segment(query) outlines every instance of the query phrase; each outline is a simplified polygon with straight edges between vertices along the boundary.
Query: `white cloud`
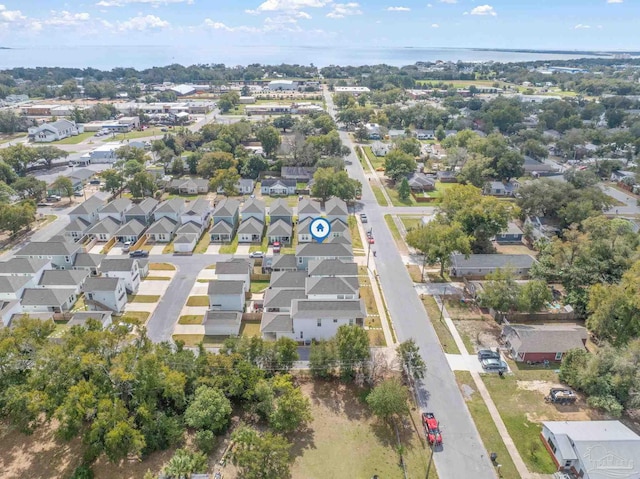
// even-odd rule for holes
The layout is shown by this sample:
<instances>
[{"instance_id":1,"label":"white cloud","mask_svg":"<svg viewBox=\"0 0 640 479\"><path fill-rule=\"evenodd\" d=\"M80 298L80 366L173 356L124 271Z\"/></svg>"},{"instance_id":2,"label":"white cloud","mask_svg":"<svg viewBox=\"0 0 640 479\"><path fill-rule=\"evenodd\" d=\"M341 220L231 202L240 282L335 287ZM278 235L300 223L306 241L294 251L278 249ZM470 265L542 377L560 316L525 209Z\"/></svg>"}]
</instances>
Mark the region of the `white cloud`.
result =
<instances>
[{"instance_id":1,"label":"white cloud","mask_svg":"<svg viewBox=\"0 0 640 479\"><path fill-rule=\"evenodd\" d=\"M123 22L118 22L117 29L121 31L143 31L157 29L164 29L170 27L170 23L154 15L147 15L145 16L139 15Z\"/></svg>"},{"instance_id":2,"label":"white cloud","mask_svg":"<svg viewBox=\"0 0 640 479\"><path fill-rule=\"evenodd\" d=\"M402 12L407 12L411 10L409 7L399 6L397 7L389 7L385 10L389 11Z\"/></svg>"},{"instance_id":3,"label":"white cloud","mask_svg":"<svg viewBox=\"0 0 640 479\"><path fill-rule=\"evenodd\" d=\"M575 29L590 29L591 27L590 25L582 24L578 24L573 27Z\"/></svg>"},{"instance_id":4,"label":"white cloud","mask_svg":"<svg viewBox=\"0 0 640 479\"><path fill-rule=\"evenodd\" d=\"M339 4L333 4L332 9L326 16L330 18L343 18L346 16L357 15L361 15L363 12L359 9L360 5L354 2Z\"/></svg>"},{"instance_id":5,"label":"white cloud","mask_svg":"<svg viewBox=\"0 0 640 479\"><path fill-rule=\"evenodd\" d=\"M623 0L607 0L607 3L612 4L618 4L623 3Z\"/></svg>"},{"instance_id":6,"label":"white cloud","mask_svg":"<svg viewBox=\"0 0 640 479\"><path fill-rule=\"evenodd\" d=\"M292 11L300 10L306 8L320 8L332 3L330 0L266 0L255 9L246 13L261 12Z\"/></svg>"},{"instance_id":7,"label":"white cloud","mask_svg":"<svg viewBox=\"0 0 640 479\"><path fill-rule=\"evenodd\" d=\"M457 0L440 0L441 3L454 4L455 4L459 1Z\"/></svg>"},{"instance_id":8,"label":"white cloud","mask_svg":"<svg viewBox=\"0 0 640 479\"><path fill-rule=\"evenodd\" d=\"M474 8L470 11L470 14L473 15L485 16L489 15L492 16L496 16L497 14L492 6L488 5L484 4L486 5L481 5Z\"/></svg>"},{"instance_id":9,"label":"white cloud","mask_svg":"<svg viewBox=\"0 0 640 479\"><path fill-rule=\"evenodd\" d=\"M429 3L427 5L428 8L431 8L433 5Z\"/></svg>"},{"instance_id":10,"label":"white cloud","mask_svg":"<svg viewBox=\"0 0 640 479\"><path fill-rule=\"evenodd\" d=\"M439 24L435 23L430 26L433 28L439 28Z\"/></svg>"},{"instance_id":11,"label":"white cloud","mask_svg":"<svg viewBox=\"0 0 640 479\"><path fill-rule=\"evenodd\" d=\"M5 5L0 4L0 23L13 23L23 21L27 18L20 10L7 10Z\"/></svg>"},{"instance_id":12,"label":"white cloud","mask_svg":"<svg viewBox=\"0 0 640 479\"><path fill-rule=\"evenodd\" d=\"M49 16L41 22L46 25L65 27L68 26L77 26L91 21L90 14L85 12L81 13L72 13L68 11L56 11L52 10Z\"/></svg>"},{"instance_id":13,"label":"white cloud","mask_svg":"<svg viewBox=\"0 0 640 479\"><path fill-rule=\"evenodd\" d=\"M163 5L164 6L171 4L185 3L189 5L193 4L195 0L101 0L95 5L101 7L122 7L129 4L144 4L156 7Z\"/></svg>"}]
</instances>

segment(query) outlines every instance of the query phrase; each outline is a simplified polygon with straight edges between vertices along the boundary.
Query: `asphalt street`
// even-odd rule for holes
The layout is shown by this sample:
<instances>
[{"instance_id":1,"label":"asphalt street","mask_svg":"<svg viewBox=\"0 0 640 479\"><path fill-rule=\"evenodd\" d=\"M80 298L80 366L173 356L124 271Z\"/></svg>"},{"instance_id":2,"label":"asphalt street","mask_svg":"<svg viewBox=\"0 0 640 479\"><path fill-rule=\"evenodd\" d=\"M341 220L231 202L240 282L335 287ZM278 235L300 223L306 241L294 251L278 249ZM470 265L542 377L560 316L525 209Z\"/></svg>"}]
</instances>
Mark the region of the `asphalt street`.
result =
<instances>
[{"instance_id":1,"label":"asphalt street","mask_svg":"<svg viewBox=\"0 0 640 479\"><path fill-rule=\"evenodd\" d=\"M469 477L476 479L487 479L497 477L494 468L483 445L443 352L436 334L416 293L410 277L384 219L384 215L375 198L360 163L353 150L353 143L346 132L340 131L341 139L352 151L347 159L351 160L347 170L350 176L361 181L363 185L362 199L357 210L365 212L375 235L377 256L375 263L386 302L399 341L414 339L427 366L426 378L418 384L418 399L421 410L434 412L438 418L443 432L444 446L433 454L439 477L446 479L459 479ZM336 115L331 95L325 89L325 97L330 113Z\"/></svg>"}]
</instances>

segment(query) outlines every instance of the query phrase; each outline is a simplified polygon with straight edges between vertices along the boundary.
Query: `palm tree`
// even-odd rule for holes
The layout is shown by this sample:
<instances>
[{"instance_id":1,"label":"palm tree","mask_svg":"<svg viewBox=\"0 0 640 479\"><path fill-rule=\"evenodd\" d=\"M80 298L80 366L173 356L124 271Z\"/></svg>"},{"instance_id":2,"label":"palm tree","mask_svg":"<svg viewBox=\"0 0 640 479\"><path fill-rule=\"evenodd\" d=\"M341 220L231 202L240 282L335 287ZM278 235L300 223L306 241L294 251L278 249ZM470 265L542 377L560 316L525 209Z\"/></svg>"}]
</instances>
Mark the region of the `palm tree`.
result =
<instances>
[{"instance_id":1,"label":"palm tree","mask_svg":"<svg viewBox=\"0 0 640 479\"><path fill-rule=\"evenodd\" d=\"M183 449L178 449L172 458L168 462L164 469L164 473L175 479L188 479L192 471L192 459L189 453Z\"/></svg>"}]
</instances>

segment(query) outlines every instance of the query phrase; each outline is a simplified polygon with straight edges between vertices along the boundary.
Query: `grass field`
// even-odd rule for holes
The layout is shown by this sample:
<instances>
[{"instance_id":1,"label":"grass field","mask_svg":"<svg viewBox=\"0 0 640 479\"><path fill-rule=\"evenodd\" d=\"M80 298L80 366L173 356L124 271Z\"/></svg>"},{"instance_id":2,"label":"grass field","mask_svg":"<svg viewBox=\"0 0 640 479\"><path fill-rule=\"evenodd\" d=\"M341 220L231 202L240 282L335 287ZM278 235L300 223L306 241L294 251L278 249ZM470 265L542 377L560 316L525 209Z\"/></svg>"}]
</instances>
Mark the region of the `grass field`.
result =
<instances>
[{"instance_id":1,"label":"grass field","mask_svg":"<svg viewBox=\"0 0 640 479\"><path fill-rule=\"evenodd\" d=\"M260 327L261 321L242 321L239 333L240 336L252 337L253 336L260 336Z\"/></svg>"},{"instance_id":2,"label":"grass field","mask_svg":"<svg viewBox=\"0 0 640 479\"><path fill-rule=\"evenodd\" d=\"M209 300L208 296L189 296L187 302L186 301L186 306L209 306Z\"/></svg>"},{"instance_id":3,"label":"grass field","mask_svg":"<svg viewBox=\"0 0 640 479\"><path fill-rule=\"evenodd\" d=\"M364 255L364 247L361 236L359 230L357 226L357 220L355 216L351 215L348 218L348 223L350 231L352 242L352 247L354 251L354 256L359 256Z\"/></svg>"},{"instance_id":4,"label":"grass field","mask_svg":"<svg viewBox=\"0 0 640 479\"><path fill-rule=\"evenodd\" d=\"M372 184L371 183L371 188L376 199L379 205L384 206L388 206L388 203L380 187L376 185Z\"/></svg>"},{"instance_id":5,"label":"grass field","mask_svg":"<svg viewBox=\"0 0 640 479\"><path fill-rule=\"evenodd\" d=\"M51 142L52 145L63 145L78 144L94 136L95 132L85 132L75 136L68 137L58 141Z\"/></svg>"},{"instance_id":6,"label":"grass field","mask_svg":"<svg viewBox=\"0 0 640 479\"><path fill-rule=\"evenodd\" d=\"M160 297L159 295L128 295L128 302L145 303L155 303L159 301Z\"/></svg>"},{"instance_id":7,"label":"grass field","mask_svg":"<svg viewBox=\"0 0 640 479\"><path fill-rule=\"evenodd\" d=\"M194 249L194 253L197 254L204 254L210 244L210 235L208 232L208 228L206 228L204 232Z\"/></svg>"},{"instance_id":8,"label":"grass field","mask_svg":"<svg viewBox=\"0 0 640 479\"><path fill-rule=\"evenodd\" d=\"M422 206L421 204L417 203L411 195L405 200L402 200L399 196L399 194L396 188L388 187L386 189L387 193L391 200L393 206Z\"/></svg>"},{"instance_id":9,"label":"grass field","mask_svg":"<svg viewBox=\"0 0 640 479\"><path fill-rule=\"evenodd\" d=\"M400 243L404 241L392 216L392 215L388 214L384 215L385 221L388 227L391 232L393 237L396 242L396 243Z\"/></svg>"},{"instance_id":10,"label":"grass field","mask_svg":"<svg viewBox=\"0 0 640 479\"><path fill-rule=\"evenodd\" d=\"M178 324L185 325L197 325L202 324L203 320L203 315L183 315L179 317Z\"/></svg>"},{"instance_id":11,"label":"grass field","mask_svg":"<svg viewBox=\"0 0 640 479\"><path fill-rule=\"evenodd\" d=\"M379 168L384 169L385 157L377 157L372 151L371 146L364 146L363 149L365 154L372 166L373 166L374 170L378 170Z\"/></svg>"},{"instance_id":12,"label":"grass field","mask_svg":"<svg viewBox=\"0 0 640 479\"><path fill-rule=\"evenodd\" d=\"M498 457L498 462L502 465L501 472L503 478L521 478L493 421L488 409L479 393L475 392L468 394L469 388L474 389L475 385L470 373L466 371L454 371L459 386L463 392L463 397L465 397L465 402L474 421L486 450L497 453Z\"/></svg>"},{"instance_id":13,"label":"grass field","mask_svg":"<svg viewBox=\"0 0 640 479\"><path fill-rule=\"evenodd\" d=\"M233 254L236 252L238 244L238 235L236 234L232 242L227 244L223 244L220 248L219 250L219 254Z\"/></svg>"},{"instance_id":14,"label":"grass field","mask_svg":"<svg viewBox=\"0 0 640 479\"><path fill-rule=\"evenodd\" d=\"M176 269L174 265L167 263L150 263L149 265L149 269L152 270L166 270L175 271Z\"/></svg>"},{"instance_id":15,"label":"grass field","mask_svg":"<svg viewBox=\"0 0 640 479\"><path fill-rule=\"evenodd\" d=\"M460 351L444 321L445 320L440 320L441 311L433 297L429 295L423 295L422 302L433 326L443 349L445 353L454 354L460 354Z\"/></svg>"},{"instance_id":16,"label":"grass field","mask_svg":"<svg viewBox=\"0 0 640 479\"><path fill-rule=\"evenodd\" d=\"M422 224L422 218L420 217L400 216L400 218L404 226L407 230L407 231L416 228L420 227Z\"/></svg>"},{"instance_id":17,"label":"grass field","mask_svg":"<svg viewBox=\"0 0 640 479\"><path fill-rule=\"evenodd\" d=\"M445 191L455 185L457 184L455 183L443 183L439 181L436 181L435 190L428 192L427 191L427 195L433 198L442 198L443 195Z\"/></svg>"},{"instance_id":18,"label":"grass field","mask_svg":"<svg viewBox=\"0 0 640 479\"><path fill-rule=\"evenodd\" d=\"M152 136L164 135L166 133L170 133L174 131L174 129L169 130L166 132L162 132L161 128L153 127L145 130L139 131L135 130L127 133L120 133L113 135L108 135L102 140L103 142L122 141L149 137Z\"/></svg>"}]
</instances>

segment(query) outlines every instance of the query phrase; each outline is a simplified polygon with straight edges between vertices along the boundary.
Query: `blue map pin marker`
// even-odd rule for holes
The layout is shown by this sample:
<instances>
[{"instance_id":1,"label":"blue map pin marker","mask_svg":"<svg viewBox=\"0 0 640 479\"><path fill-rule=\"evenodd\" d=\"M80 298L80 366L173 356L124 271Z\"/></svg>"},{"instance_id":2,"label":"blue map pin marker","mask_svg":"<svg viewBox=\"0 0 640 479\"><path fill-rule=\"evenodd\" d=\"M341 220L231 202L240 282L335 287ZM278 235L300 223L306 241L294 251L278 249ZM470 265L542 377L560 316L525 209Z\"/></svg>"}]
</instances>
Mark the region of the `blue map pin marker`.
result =
<instances>
[{"instance_id":1,"label":"blue map pin marker","mask_svg":"<svg viewBox=\"0 0 640 479\"><path fill-rule=\"evenodd\" d=\"M309 229L311 235L314 240L321 243L328 237L331 231L331 226L328 220L324 218L314 218L310 224Z\"/></svg>"}]
</instances>

